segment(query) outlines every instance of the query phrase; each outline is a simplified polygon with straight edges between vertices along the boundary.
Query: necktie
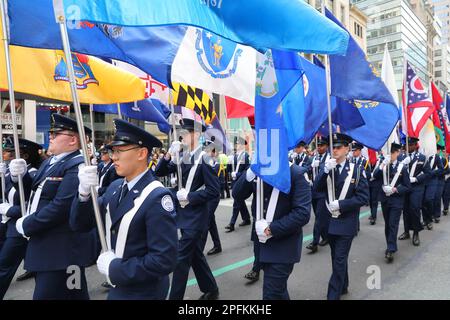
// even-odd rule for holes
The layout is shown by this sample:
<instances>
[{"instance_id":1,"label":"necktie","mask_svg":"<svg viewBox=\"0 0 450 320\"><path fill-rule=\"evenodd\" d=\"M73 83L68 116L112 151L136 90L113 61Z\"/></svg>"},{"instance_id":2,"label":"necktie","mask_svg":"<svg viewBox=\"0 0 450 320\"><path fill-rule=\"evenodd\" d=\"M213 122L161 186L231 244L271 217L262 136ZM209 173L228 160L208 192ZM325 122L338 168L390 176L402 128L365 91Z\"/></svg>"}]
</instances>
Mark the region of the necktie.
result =
<instances>
[{"instance_id":1,"label":"necktie","mask_svg":"<svg viewBox=\"0 0 450 320\"><path fill-rule=\"evenodd\" d=\"M124 183L122 187L119 199L119 203L125 198L128 192L128 187L127 183Z\"/></svg>"},{"instance_id":2,"label":"necktie","mask_svg":"<svg viewBox=\"0 0 450 320\"><path fill-rule=\"evenodd\" d=\"M337 164L336 168L337 170L337 172L340 176L341 172L341 164Z\"/></svg>"}]
</instances>

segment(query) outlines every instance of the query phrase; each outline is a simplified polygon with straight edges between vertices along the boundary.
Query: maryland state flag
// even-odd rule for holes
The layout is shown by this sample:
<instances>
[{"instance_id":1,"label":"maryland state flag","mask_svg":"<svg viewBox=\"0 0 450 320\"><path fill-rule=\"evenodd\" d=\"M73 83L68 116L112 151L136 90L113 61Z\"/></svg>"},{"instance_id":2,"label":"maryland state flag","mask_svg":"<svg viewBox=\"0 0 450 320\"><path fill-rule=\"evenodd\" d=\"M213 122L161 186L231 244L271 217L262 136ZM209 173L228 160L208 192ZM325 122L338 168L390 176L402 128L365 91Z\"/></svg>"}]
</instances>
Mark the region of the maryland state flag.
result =
<instances>
[{"instance_id":1,"label":"maryland state flag","mask_svg":"<svg viewBox=\"0 0 450 320\"><path fill-rule=\"evenodd\" d=\"M197 88L192 87L184 84L177 83L173 83L173 87L172 102L175 106L185 107L192 110L196 113L201 116L204 121L207 125L211 124L216 117L216 114L213 105L213 103L209 95L202 90Z\"/></svg>"},{"instance_id":2,"label":"maryland state flag","mask_svg":"<svg viewBox=\"0 0 450 320\"><path fill-rule=\"evenodd\" d=\"M68 75L68 70L63 51L57 50L47 50L10 46L11 62L12 66L14 91L54 99L64 101L72 101ZM139 78L131 73L120 69L97 58L85 55L72 53L78 92L81 103L103 104L136 101L144 99L145 95L145 83ZM4 44L0 43L0 87L7 91L8 85L5 61ZM2 31L0 22L0 35Z\"/></svg>"}]
</instances>

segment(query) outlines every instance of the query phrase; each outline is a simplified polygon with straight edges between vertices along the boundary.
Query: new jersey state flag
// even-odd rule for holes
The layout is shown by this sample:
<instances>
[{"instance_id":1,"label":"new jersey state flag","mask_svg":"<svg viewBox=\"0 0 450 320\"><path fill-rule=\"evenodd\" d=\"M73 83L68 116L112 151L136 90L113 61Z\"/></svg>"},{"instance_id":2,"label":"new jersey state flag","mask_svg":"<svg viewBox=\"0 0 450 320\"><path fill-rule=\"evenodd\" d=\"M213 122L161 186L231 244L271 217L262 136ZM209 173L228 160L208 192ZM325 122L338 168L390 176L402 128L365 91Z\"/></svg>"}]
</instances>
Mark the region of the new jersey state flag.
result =
<instances>
[{"instance_id":1,"label":"new jersey state flag","mask_svg":"<svg viewBox=\"0 0 450 320\"><path fill-rule=\"evenodd\" d=\"M14 91L64 101L72 101L72 97L68 77L68 70L63 51L57 50L34 49L14 46L10 46L10 52L13 76ZM136 101L144 99L145 93L145 83L134 75L111 65L97 58L85 55L72 53L72 57L80 102L88 104L101 104ZM1 42L0 47L0 88L7 89L8 85L5 60L4 46Z\"/></svg>"}]
</instances>

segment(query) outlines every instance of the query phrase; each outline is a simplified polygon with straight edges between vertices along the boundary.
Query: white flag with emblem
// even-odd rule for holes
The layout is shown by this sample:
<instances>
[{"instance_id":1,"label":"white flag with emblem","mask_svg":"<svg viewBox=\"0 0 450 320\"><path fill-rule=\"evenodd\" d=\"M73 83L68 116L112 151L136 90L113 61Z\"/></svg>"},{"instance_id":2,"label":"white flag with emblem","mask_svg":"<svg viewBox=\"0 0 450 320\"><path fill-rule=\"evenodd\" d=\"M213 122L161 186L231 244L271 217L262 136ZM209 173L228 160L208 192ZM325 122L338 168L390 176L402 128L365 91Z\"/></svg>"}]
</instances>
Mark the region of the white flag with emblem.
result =
<instances>
[{"instance_id":1,"label":"white flag with emblem","mask_svg":"<svg viewBox=\"0 0 450 320\"><path fill-rule=\"evenodd\" d=\"M231 97L254 106L255 95L256 67L256 50L250 47L238 44L211 33L211 32L193 27L189 27L176 55L175 59L172 65L171 76L172 82L184 83L197 88L210 91L219 94Z\"/></svg>"}]
</instances>

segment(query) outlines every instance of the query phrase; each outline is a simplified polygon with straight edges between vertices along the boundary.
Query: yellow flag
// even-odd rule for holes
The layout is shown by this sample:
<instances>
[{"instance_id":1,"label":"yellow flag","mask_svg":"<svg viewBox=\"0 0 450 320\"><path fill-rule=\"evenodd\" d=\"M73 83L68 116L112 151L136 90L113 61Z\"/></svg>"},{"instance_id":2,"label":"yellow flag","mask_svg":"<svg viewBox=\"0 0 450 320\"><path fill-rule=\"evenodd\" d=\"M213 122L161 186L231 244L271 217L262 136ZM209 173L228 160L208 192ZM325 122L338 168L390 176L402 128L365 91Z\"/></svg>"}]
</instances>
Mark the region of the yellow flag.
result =
<instances>
[{"instance_id":1,"label":"yellow flag","mask_svg":"<svg viewBox=\"0 0 450 320\"><path fill-rule=\"evenodd\" d=\"M13 74L13 81L14 91L64 101L72 101L64 52L59 50L49 50L10 46L10 51ZM79 98L81 103L90 104L107 104L136 101L145 99L145 84L141 79L129 72L118 68L95 57L72 53ZM0 45L0 88L7 90L8 86L3 41ZM0 22L0 35L2 31Z\"/></svg>"}]
</instances>

